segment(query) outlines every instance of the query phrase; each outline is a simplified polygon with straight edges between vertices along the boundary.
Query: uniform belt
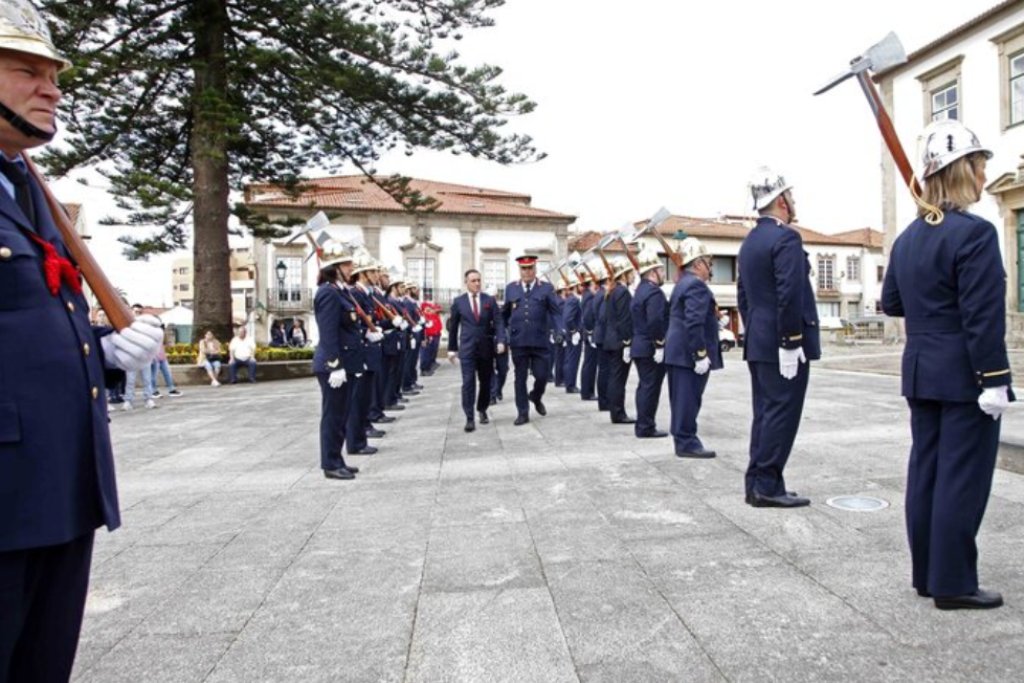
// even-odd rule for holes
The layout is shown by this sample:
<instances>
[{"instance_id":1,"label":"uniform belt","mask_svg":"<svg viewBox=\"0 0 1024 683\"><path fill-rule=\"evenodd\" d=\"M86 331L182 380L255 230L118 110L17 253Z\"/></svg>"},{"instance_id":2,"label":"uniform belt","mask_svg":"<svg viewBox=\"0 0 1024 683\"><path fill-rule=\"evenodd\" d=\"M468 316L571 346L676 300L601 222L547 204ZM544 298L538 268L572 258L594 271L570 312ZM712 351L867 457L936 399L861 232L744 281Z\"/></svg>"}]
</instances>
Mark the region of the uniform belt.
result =
<instances>
[{"instance_id":1,"label":"uniform belt","mask_svg":"<svg viewBox=\"0 0 1024 683\"><path fill-rule=\"evenodd\" d=\"M905 322L907 334L949 333L960 332L963 330L961 317L958 315L945 315L941 316L915 317L908 317Z\"/></svg>"}]
</instances>

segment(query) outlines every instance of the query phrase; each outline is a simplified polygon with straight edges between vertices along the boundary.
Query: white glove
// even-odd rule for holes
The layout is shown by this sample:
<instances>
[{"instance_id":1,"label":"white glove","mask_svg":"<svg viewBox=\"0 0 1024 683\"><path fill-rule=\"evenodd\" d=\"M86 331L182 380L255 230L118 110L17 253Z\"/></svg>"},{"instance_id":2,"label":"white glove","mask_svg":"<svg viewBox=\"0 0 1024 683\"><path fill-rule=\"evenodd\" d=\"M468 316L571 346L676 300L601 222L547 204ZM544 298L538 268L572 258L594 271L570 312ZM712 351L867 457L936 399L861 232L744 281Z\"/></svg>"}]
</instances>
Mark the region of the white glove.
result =
<instances>
[{"instance_id":1,"label":"white glove","mask_svg":"<svg viewBox=\"0 0 1024 683\"><path fill-rule=\"evenodd\" d=\"M151 315L141 315L134 320L130 326L120 331L106 335L100 339L106 364L110 367L128 371L140 370L152 362L164 340L164 333L157 318Z\"/></svg>"},{"instance_id":2,"label":"white glove","mask_svg":"<svg viewBox=\"0 0 1024 683\"><path fill-rule=\"evenodd\" d=\"M581 334L577 331L572 333L571 342L572 346L579 346L581 339Z\"/></svg>"},{"instance_id":3,"label":"white glove","mask_svg":"<svg viewBox=\"0 0 1024 683\"><path fill-rule=\"evenodd\" d=\"M710 357L704 357L695 363L694 372L698 375L703 375L708 373L710 369L711 365L711 361Z\"/></svg>"},{"instance_id":4,"label":"white glove","mask_svg":"<svg viewBox=\"0 0 1024 683\"><path fill-rule=\"evenodd\" d=\"M505 353L506 349L505 345L506 344L499 342L496 349L498 355Z\"/></svg>"},{"instance_id":5,"label":"white glove","mask_svg":"<svg viewBox=\"0 0 1024 683\"><path fill-rule=\"evenodd\" d=\"M555 343L555 339L553 334L549 335L549 342L550 344L554 344Z\"/></svg>"},{"instance_id":6,"label":"white glove","mask_svg":"<svg viewBox=\"0 0 1024 683\"><path fill-rule=\"evenodd\" d=\"M591 347L596 349L597 347L596 343L594 341L592 335L588 340L588 342Z\"/></svg>"},{"instance_id":7,"label":"white glove","mask_svg":"<svg viewBox=\"0 0 1024 683\"><path fill-rule=\"evenodd\" d=\"M660 364L664 362L664 355L665 351L663 347L655 349L653 357L654 362Z\"/></svg>"},{"instance_id":8,"label":"white glove","mask_svg":"<svg viewBox=\"0 0 1024 683\"><path fill-rule=\"evenodd\" d=\"M392 325L397 328L403 328L403 324L405 323L404 319L400 316L396 316L391 319Z\"/></svg>"},{"instance_id":9,"label":"white glove","mask_svg":"<svg viewBox=\"0 0 1024 683\"><path fill-rule=\"evenodd\" d=\"M415 338L411 338L410 341L410 348L414 351L417 347L417 341Z\"/></svg>"},{"instance_id":10,"label":"white glove","mask_svg":"<svg viewBox=\"0 0 1024 683\"><path fill-rule=\"evenodd\" d=\"M447 352L447 357L449 362L454 364L457 358L457 352L451 351Z\"/></svg>"},{"instance_id":11,"label":"white glove","mask_svg":"<svg viewBox=\"0 0 1024 683\"><path fill-rule=\"evenodd\" d=\"M801 346L797 348L788 350L781 348L779 350L779 363L780 373L782 377L788 380L795 378L798 373L798 367L800 362L808 362Z\"/></svg>"},{"instance_id":12,"label":"white glove","mask_svg":"<svg viewBox=\"0 0 1024 683\"><path fill-rule=\"evenodd\" d=\"M624 363L630 363L631 359L631 346L624 346L622 353L622 359Z\"/></svg>"},{"instance_id":13,"label":"white glove","mask_svg":"<svg viewBox=\"0 0 1024 683\"><path fill-rule=\"evenodd\" d=\"M328 383L331 388L339 388L346 383L347 379L346 372L344 369L339 369L331 372L328 378Z\"/></svg>"},{"instance_id":14,"label":"white glove","mask_svg":"<svg viewBox=\"0 0 1024 683\"><path fill-rule=\"evenodd\" d=\"M996 421L1009 406L1008 390L1008 386L999 386L984 389L978 399L978 404L980 409Z\"/></svg>"},{"instance_id":15,"label":"white glove","mask_svg":"<svg viewBox=\"0 0 1024 683\"><path fill-rule=\"evenodd\" d=\"M424 327L420 324L416 324L411 330L415 333L419 333L423 328Z\"/></svg>"},{"instance_id":16,"label":"white glove","mask_svg":"<svg viewBox=\"0 0 1024 683\"><path fill-rule=\"evenodd\" d=\"M367 340L371 343L375 343L381 341L383 338L383 333L379 331L372 331L368 330L366 333Z\"/></svg>"}]
</instances>

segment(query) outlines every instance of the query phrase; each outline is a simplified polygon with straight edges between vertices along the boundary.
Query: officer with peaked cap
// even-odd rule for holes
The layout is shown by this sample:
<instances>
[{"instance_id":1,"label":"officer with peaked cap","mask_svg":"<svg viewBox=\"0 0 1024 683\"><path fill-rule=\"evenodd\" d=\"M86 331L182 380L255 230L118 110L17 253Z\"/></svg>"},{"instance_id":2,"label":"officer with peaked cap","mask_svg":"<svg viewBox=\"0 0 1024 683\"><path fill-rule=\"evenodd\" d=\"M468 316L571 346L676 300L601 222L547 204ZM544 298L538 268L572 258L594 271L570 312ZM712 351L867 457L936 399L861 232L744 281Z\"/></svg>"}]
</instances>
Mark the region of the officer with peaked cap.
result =
<instances>
[{"instance_id":1,"label":"officer with peaked cap","mask_svg":"<svg viewBox=\"0 0 1024 683\"><path fill-rule=\"evenodd\" d=\"M631 348L633 329L630 307L632 299L629 289L633 272L632 266L625 256L615 256L610 263L614 271L611 278L616 283L614 287L610 285L599 313L604 323L599 345L607 373L606 388L607 405L612 424L635 424L635 419L626 414L625 407L626 386L631 365Z\"/></svg>"},{"instance_id":2,"label":"officer with peaked cap","mask_svg":"<svg viewBox=\"0 0 1024 683\"><path fill-rule=\"evenodd\" d=\"M800 235L790 224L796 220L795 202L789 185L781 175L763 167L753 173L749 187L759 219L744 241L739 252L738 305L746 332L744 355L751 378L753 406L749 465L745 476L746 502L756 507L799 507L808 505L811 501L787 491L783 474L798 430L809 377L809 361L821 358L817 310L809 276L810 266Z\"/></svg>"},{"instance_id":3,"label":"officer with peaked cap","mask_svg":"<svg viewBox=\"0 0 1024 683\"><path fill-rule=\"evenodd\" d=\"M986 220L966 210L981 198L986 179L986 162L992 155L970 130L955 120L930 123L924 134L924 189L918 217L894 242L881 295L884 313L905 318L907 341L903 356L902 393L910 406L912 442L906 490L906 520L912 563L912 584L922 597L931 597L939 609L991 609L1004 604L1000 593L979 588L976 538L989 497L999 444L1000 416L1013 398L1005 335L1006 277L1000 252L998 230Z\"/></svg>"},{"instance_id":4,"label":"officer with peaked cap","mask_svg":"<svg viewBox=\"0 0 1024 683\"><path fill-rule=\"evenodd\" d=\"M542 399L550 372L551 356L549 344L551 322L560 311L554 290L551 285L536 278L536 264L538 259L535 255L525 254L516 259L520 269L521 279L507 284L502 312L510 346L515 375L514 383L517 417L513 424L518 426L529 422L529 403L532 402L540 415L547 415ZM531 372L534 378L533 390L527 390L527 377Z\"/></svg>"},{"instance_id":5,"label":"officer with peaked cap","mask_svg":"<svg viewBox=\"0 0 1024 683\"><path fill-rule=\"evenodd\" d=\"M354 479L359 469L346 464L341 451L348 438L347 429L353 386L348 385L364 373L366 368L364 342L355 305L352 299L342 292L343 282L351 275L353 256L342 244L332 240L321 247L318 287L314 299L314 312L320 338L314 353L313 370L321 389L320 451L321 463L325 478L347 480Z\"/></svg>"},{"instance_id":6,"label":"officer with peaked cap","mask_svg":"<svg viewBox=\"0 0 1024 683\"><path fill-rule=\"evenodd\" d=\"M684 269L674 286L669 304L669 321L665 345L665 363L668 367L671 420L670 431L674 441L676 455L685 458L714 458L715 452L706 448L697 434L697 420L702 404L702 397L712 370L721 369L723 365L719 347L717 306L714 297L707 283L711 276L711 257L705 246L697 238L687 237L680 246L680 254Z\"/></svg>"},{"instance_id":7,"label":"officer with peaked cap","mask_svg":"<svg viewBox=\"0 0 1024 683\"><path fill-rule=\"evenodd\" d=\"M635 397L637 415L633 433L639 438L655 438L666 437L668 433L657 429L656 415L666 369L664 362L666 337L668 325L668 302L662 288L664 281L664 267L660 256L652 249L642 249L638 255L640 282L633 297L630 309L633 324L632 359L636 365L639 379Z\"/></svg>"},{"instance_id":8,"label":"officer with peaked cap","mask_svg":"<svg viewBox=\"0 0 1024 683\"><path fill-rule=\"evenodd\" d=\"M25 152L51 140L56 133L55 110L61 97L57 75L71 64L55 49L43 17L26 0L5 0L0 6L0 304L0 353L5 360L0 377L0 681L63 681L71 676L88 587L95 530L104 524L110 531L121 525L106 402L106 385L124 378L122 371L147 367L163 341L163 332L154 316L140 316L121 332L91 326L80 277L55 222L40 180L27 169Z\"/></svg>"}]
</instances>

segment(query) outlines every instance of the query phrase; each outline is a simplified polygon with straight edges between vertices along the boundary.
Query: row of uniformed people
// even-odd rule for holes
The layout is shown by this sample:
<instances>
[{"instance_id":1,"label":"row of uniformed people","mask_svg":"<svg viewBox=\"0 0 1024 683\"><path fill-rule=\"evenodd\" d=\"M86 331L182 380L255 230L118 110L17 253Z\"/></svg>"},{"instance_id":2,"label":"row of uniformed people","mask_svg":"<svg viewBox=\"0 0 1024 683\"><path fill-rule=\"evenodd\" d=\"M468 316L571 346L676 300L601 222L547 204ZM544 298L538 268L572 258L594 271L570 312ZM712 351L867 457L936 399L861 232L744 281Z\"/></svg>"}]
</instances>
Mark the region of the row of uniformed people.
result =
<instances>
[{"instance_id":1,"label":"row of uniformed people","mask_svg":"<svg viewBox=\"0 0 1024 683\"><path fill-rule=\"evenodd\" d=\"M375 425L396 421L385 412L404 410L409 396L418 394L423 387L417 383L417 361L423 340L422 314L417 300L415 284L405 282L398 271L387 272L363 247L352 251L345 245L332 240L321 247L318 286L313 308L321 337L314 353L314 370L321 388L322 408L320 428L321 466L327 479L353 479L359 470L345 461L343 453L350 455L373 455L378 449L369 445L368 438L382 438L386 433Z\"/></svg>"}]
</instances>

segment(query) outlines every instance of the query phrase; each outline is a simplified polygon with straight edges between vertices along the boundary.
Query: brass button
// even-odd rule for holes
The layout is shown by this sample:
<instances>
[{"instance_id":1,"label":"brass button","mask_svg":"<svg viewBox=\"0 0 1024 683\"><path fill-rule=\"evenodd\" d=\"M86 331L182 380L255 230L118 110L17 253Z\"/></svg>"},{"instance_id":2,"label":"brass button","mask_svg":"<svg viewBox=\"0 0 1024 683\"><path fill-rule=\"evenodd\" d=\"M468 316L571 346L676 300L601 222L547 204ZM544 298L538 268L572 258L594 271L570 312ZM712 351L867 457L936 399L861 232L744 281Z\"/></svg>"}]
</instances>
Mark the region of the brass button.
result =
<instances>
[{"instance_id":1,"label":"brass button","mask_svg":"<svg viewBox=\"0 0 1024 683\"><path fill-rule=\"evenodd\" d=\"M73 302L68 301L66 304L68 310L73 313L75 311L75 307Z\"/></svg>"},{"instance_id":2,"label":"brass button","mask_svg":"<svg viewBox=\"0 0 1024 683\"><path fill-rule=\"evenodd\" d=\"M93 386L91 390L91 395L94 400L98 398L99 392L98 388L94 386Z\"/></svg>"},{"instance_id":3,"label":"brass button","mask_svg":"<svg viewBox=\"0 0 1024 683\"><path fill-rule=\"evenodd\" d=\"M83 346L83 352L86 357L90 354L90 347L88 343L84 343Z\"/></svg>"},{"instance_id":4,"label":"brass button","mask_svg":"<svg viewBox=\"0 0 1024 683\"><path fill-rule=\"evenodd\" d=\"M5 247L0 247L0 259L4 260L8 260L12 257L13 253L9 247L3 246Z\"/></svg>"}]
</instances>

